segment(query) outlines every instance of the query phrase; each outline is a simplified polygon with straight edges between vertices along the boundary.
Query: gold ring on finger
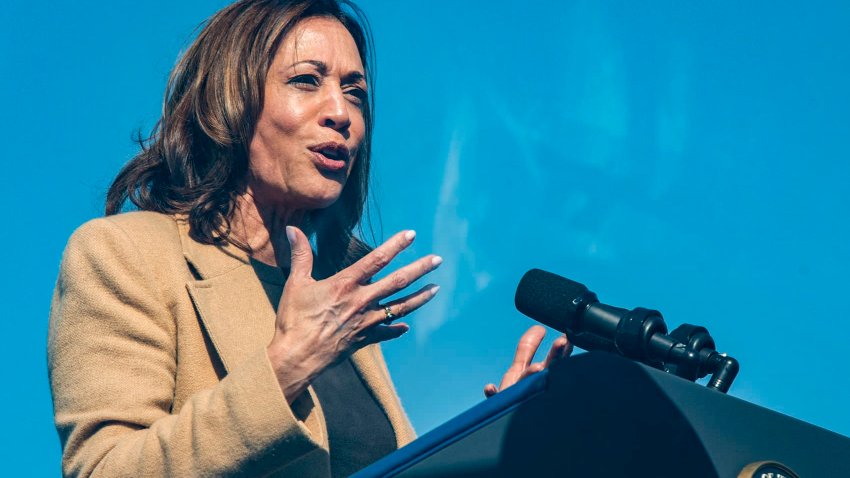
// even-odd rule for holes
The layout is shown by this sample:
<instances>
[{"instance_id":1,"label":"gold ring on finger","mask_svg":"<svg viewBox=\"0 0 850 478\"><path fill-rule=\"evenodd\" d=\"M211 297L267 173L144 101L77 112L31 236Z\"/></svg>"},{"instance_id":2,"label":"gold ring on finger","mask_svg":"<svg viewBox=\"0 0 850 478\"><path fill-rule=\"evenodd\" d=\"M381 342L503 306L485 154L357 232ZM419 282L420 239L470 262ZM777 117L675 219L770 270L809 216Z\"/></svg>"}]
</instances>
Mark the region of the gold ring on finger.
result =
<instances>
[{"instance_id":1,"label":"gold ring on finger","mask_svg":"<svg viewBox=\"0 0 850 478\"><path fill-rule=\"evenodd\" d=\"M385 320L383 320L382 324L388 325L392 323L398 316L394 314L393 313L389 305L385 306L384 307L384 311L386 315L386 316Z\"/></svg>"}]
</instances>

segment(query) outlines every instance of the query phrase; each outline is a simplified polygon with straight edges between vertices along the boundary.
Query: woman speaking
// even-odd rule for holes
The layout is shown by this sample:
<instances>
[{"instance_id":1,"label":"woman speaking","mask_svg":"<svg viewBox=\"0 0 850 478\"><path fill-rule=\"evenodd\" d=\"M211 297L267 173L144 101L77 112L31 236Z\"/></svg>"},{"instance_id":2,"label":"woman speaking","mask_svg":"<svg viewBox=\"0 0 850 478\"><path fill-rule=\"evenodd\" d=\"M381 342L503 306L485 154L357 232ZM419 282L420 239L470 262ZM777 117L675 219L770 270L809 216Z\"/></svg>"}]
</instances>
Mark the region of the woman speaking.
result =
<instances>
[{"instance_id":1,"label":"woman speaking","mask_svg":"<svg viewBox=\"0 0 850 478\"><path fill-rule=\"evenodd\" d=\"M51 309L48 354L55 418L63 449L64 476L138 477L143 476L346 476L412 440L415 435L395 393L378 344L404 334L409 326L396 320L425 305L439 290L433 283L413 292L407 286L440 266L441 258L431 254L385 274L389 262L416 239L414 231L402 231L372 250L355 237L368 192L373 107L370 94L372 45L364 18L355 5L329 0L244 0L215 13L171 72L161 118L139 152L120 172L107 193L106 216L84 224L71 237L64 253ZM525 334L502 388L547 365L530 363L543 335L538 326ZM556 341L545 362L569 352L565 338ZM129 200L139 211L121 213ZM489 384L488 396L499 389Z\"/></svg>"}]
</instances>

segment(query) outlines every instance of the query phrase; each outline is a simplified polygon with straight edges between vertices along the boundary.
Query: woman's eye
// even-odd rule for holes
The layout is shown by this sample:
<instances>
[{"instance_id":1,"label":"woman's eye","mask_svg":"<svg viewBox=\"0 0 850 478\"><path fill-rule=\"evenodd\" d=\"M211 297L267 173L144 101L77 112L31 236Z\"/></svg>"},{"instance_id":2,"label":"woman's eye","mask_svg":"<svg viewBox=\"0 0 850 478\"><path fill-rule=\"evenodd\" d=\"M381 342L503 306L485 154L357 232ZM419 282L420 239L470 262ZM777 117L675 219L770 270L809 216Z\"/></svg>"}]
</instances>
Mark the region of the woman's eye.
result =
<instances>
[{"instance_id":1,"label":"woman's eye","mask_svg":"<svg viewBox=\"0 0 850 478\"><path fill-rule=\"evenodd\" d=\"M355 103L360 104L365 103L368 97L368 93L364 90L360 88L352 88L344 92L353 98Z\"/></svg>"},{"instance_id":2,"label":"woman's eye","mask_svg":"<svg viewBox=\"0 0 850 478\"><path fill-rule=\"evenodd\" d=\"M306 74L298 75L290 79L289 82L291 84L305 86L319 86L320 81L319 78L314 75Z\"/></svg>"}]
</instances>

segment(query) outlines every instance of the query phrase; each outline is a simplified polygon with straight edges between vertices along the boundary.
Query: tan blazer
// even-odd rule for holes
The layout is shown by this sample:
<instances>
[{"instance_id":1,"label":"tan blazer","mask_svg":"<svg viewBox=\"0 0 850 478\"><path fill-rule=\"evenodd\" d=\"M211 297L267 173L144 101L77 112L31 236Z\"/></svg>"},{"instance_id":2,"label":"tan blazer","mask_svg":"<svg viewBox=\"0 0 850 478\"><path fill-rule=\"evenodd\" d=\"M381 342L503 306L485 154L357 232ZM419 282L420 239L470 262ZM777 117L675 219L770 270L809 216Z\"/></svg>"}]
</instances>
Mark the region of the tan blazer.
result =
<instances>
[{"instance_id":1,"label":"tan blazer","mask_svg":"<svg viewBox=\"0 0 850 478\"><path fill-rule=\"evenodd\" d=\"M246 254L232 247L222 249L190 240L186 223L164 214L135 212L93 220L80 227L71 237L64 254L50 313L48 356L56 424L63 446L63 474L70 476L127 477L276 476L329 477L328 437L322 410L311 388L289 406L279 387L265 351L274 331L275 312ZM402 409L378 346L369 346L352 355L352 364L381 409L387 414L399 447L414 439L414 431Z\"/></svg>"}]
</instances>

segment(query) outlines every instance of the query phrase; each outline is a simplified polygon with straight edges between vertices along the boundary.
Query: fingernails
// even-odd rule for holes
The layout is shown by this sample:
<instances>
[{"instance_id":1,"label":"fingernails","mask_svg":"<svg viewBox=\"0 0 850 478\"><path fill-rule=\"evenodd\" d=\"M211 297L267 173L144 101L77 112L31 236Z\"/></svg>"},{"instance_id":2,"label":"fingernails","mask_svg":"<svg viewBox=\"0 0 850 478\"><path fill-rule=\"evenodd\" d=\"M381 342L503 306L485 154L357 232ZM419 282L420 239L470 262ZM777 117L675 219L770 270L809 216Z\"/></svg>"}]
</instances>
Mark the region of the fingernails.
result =
<instances>
[{"instance_id":1,"label":"fingernails","mask_svg":"<svg viewBox=\"0 0 850 478\"><path fill-rule=\"evenodd\" d=\"M295 228L292 226L286 226L285 230L287 238L290 244L290 246L294 246L296 242L296 237Z\"/></svg>"},{"instance_id":2,"label":"fingernails","mask_svg":"<svg viewBox=\"0 0 850 478\"><path fill-rule=\"evenodd\" d=\"M443 261L442 257L438 256L434 256L431 261L433 267L435 268L439 266Z\"/></svg>"},{"instance_id":3,"label":"fingernails","mask_svg":"<svg viewBox=\"0 0 850 478\"><path fill-rule=\"evenodd\" d=\"M411 241L413 241L416 235L416 232L413 230L409 230L404 233L404 235L405 239L410 242Z\"/></svg>"},{"instance_id":4,"label":"fingernails","mask_svg":"<svg viewBox=\"0 0 850 478\"><path fill-rule=\"evenodd\" d=\"M440 286L438 285L433 285L429 290L431 297L433 297L437 294L440 289Z\"/></svg>"}]
</instances>

